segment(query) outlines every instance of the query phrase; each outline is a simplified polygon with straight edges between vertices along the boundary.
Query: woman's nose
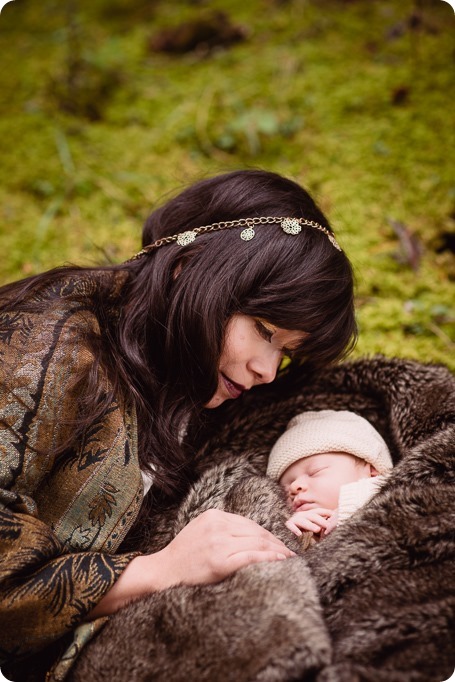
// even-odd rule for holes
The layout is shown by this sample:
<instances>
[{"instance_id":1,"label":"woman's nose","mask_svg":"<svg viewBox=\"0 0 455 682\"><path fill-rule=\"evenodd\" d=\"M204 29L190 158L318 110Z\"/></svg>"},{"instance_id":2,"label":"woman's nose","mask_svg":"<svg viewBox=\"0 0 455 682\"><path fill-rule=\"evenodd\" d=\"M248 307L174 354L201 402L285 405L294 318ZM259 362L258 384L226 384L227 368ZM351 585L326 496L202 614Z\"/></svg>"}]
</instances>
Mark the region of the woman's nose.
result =
<instances>
[{"instance_id":1,"label":"woman's nose","mask_svg":"<svg viewBox=\"0 0 455 682\"><path fill-rule=\"evenodd\" d=\"M275 379L279 365L280 365L282 357L282 353L278 351L274 351L264 356L257 356L250 361L250 368L258 378L259 383L270 383Z\"/></svg>"}]
</instances>

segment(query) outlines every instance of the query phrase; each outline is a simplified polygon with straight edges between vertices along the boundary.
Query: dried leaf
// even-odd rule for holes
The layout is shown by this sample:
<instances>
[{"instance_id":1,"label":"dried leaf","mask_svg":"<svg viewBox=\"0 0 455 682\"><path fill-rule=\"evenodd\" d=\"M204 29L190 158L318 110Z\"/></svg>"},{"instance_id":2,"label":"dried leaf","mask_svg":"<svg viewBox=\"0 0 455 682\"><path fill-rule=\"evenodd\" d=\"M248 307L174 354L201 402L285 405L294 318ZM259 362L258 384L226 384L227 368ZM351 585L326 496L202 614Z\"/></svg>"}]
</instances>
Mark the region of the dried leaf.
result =
<instances>
[{"instance_id":1,"label":"dried leaf","mask_svg":"<svg viewBox=\"0 0 455 682\"><path fill-rule=\"evenodd\" d=\"M400 246L399 254L397 254L397 260L402 263L410 266L415 272L419 269L421 257L423 252L423 247L419 238L402 222L389 218L388 222L393 229L399 240Z\"/></svg>"}]
</instances>

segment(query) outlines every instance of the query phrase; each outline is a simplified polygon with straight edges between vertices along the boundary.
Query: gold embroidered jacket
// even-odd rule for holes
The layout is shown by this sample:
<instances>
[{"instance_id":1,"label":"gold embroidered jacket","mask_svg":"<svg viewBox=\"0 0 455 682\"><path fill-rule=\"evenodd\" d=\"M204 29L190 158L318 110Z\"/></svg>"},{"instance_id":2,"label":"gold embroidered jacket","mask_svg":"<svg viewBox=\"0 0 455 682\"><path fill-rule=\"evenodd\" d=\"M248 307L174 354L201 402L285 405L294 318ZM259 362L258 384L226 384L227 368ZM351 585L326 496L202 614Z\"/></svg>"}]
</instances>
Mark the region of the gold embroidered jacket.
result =
<instances>
[{"instance_id":1,"label":"gold embroidered jacket","mask_svg":"<svg viewBox=\"0 0 455 682\"><path fill-rule=\"evenodd\" d=\"M54 451L69 440L73 421L77 416L81 386L75 389L74 378L90 366L93 357L86 340L87 333L100 331L90 298L96 288L96 279L68 280L52 286L45 309L36 313L0 312L0 665L7 664L5 671L14 671L15 662L30 656L71 632L75 635L63 659L48 679L62 679L81 646L105 621L83 624L83 619L109 589L135 554L114 554L134 520L142 500L142 484L137 455L137 432L134 413L114 401L100 419L87 428L74 446L55 457ZM87 305L76 302L75 292L84 294Z\"/></svg>"}]
</instances>

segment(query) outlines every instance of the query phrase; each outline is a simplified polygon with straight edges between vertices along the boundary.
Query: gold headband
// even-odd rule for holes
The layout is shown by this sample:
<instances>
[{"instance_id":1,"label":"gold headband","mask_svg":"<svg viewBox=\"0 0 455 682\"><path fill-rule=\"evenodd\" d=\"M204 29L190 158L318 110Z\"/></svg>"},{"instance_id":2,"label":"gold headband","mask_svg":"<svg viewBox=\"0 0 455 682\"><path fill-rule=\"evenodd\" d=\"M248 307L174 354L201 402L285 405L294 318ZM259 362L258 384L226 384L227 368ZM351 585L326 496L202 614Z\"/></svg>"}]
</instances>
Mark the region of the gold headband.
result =
<instances>
[{"instance_id":1,"label":"gold headband","mask_svg":"<svg viewBox=\"0 0 455 682\"><path fill-rule=\"evenodd\" d=\"M267 217L245 218L229 221L223 221L200 227L170 236L164 237L145 247L129 260L133 261L163 245L175 242L181 246L185 246L193 242L199 234L237 227L244 227L239 236L243 241L248 241L254 238L255 234L254 226L266 224L271 224L280 223L281 227L285 233L292 235L296 235L300 233L303 226L308 226L318 230L324 233L332 244L337 250L342 251L333 234L326 228L316 222L300 218L278 217Z\"/></svg>"}]
</instances>

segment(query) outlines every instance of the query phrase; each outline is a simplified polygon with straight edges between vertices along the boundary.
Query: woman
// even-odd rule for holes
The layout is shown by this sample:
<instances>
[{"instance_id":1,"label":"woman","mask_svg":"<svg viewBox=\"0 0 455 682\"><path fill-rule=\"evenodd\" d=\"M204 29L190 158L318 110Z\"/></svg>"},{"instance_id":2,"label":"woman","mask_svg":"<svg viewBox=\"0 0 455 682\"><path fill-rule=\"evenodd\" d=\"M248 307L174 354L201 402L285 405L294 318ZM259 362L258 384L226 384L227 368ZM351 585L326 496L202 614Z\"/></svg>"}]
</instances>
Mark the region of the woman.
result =
<instances>
[{"instance_id":1,"label":"woman","mask_svg":"<svg viewBox=\"0 0 455 682\"><path fill-rule=\"evenodd\" d=\"M2 555L0 590L0 650L5 672L17 679L42 679L51 664L58 660L49 679L62 679L80 647L105 623L103 619L133 599L177 583L200 584L219 581L250 562L283 560L292 554L278 539L247 518L212 510L197 517L162 551L152 555L116 552L137 516L146 491L149 505L180 498L191 479L192 447L185 428L203 428L203 412L273 379L285 354L319 366L341 357L351 348L355 335L352 271L325 218L306 191L293 182L269 172L241 170L196 183L153 213L145 224L142 252L121 265L98 269L61 268L0 289L1 419L2 477L0 532Z\"/></svg>"}]
</instances>

